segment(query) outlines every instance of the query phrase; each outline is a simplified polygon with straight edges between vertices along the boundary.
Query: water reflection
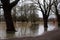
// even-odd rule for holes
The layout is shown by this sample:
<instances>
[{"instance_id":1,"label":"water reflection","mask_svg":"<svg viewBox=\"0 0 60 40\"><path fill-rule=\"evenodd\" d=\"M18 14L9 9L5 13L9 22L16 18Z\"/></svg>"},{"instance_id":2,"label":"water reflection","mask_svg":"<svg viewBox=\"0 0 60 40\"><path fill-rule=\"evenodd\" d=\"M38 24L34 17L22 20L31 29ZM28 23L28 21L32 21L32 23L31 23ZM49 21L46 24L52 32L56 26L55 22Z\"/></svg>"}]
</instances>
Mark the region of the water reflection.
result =
<instances>
[{"instance_id":1,"label":"water reflection","mask_svg":"<svg viewBox=\"0 0 60 40\"><path fill-rule=\"evenodd\" d=\"M48 23L48 27L47 31L51 31L57 29L58 29L58 27L57 22L53 23L54 22L50 22Z\"/></svg>"},{"instance_id":2,"label":"water reflection","mask_svg":"<svg viewBox=\"0 0 60 40\"><path fill-rule=\"evenodd\" d=\"M38 32L39 24L31 24L30 29L31 32L29 32L33 35L36 35Z\"/></svg>"},{"instance_id":3,"label":"water reflection","mask_svg":"<svg viewBox=\"0 0 60 40\"><path fill-rule=\"evenodd\" d=\"M44 33L44 28L43 23L37 24L25 23L21 23L17 22L16 25L16 27L15 27L17 31L18 32L12 33L6 33L5 29L6 31L6 27L4 26L6 26L5 23L1 23L0 24L0 39L9 38L19 37L30 36L36 36L40 35ZM49 21L47 31L49 31L53 30L57 28L56 24L52 25L54 24L50 22ZM5 24L3 25L1 24Z\"/></svg>"},{"instance_id":4,"label":"water reflection","mask_svg":"<svg viewBox=\"0 0 60 40\"><path fill-rule=\"evenodd\" d=\"M0 39L5 39L6 37L6 32L4 30L0 30Z\"/></svg>"},{"instance_id":5,"label":"water reflection","mask_svg":"<svg viewBox=\"0 0 60 40\"><path fill-rule=\"evenodd\" d=\"M15 33L6 33L6 38L14 38L15 37Z\"/></svg>"}]
</instances>

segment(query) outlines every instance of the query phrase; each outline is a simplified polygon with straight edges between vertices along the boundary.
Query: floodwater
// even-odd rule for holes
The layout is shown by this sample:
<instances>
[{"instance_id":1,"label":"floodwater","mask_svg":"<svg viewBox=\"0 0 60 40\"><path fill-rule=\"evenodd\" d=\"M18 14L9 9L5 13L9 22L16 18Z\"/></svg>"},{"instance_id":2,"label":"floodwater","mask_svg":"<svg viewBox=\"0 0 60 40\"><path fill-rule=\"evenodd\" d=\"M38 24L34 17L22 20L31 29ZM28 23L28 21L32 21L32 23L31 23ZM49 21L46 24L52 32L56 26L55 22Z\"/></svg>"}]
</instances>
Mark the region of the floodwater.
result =
<instances>
[{"instance_id":1,"label":"floodwater","mask_svg":"<svg viewBox=\"0 0 60 40\"><path fill-rule=\"evenodd\" d=\"M13 38L18 37L16 38L20 37L31 36L35 36L42 35L44 33L44 29L43 22L37 23L36 24L32 23L28 22L30 23L26 23L16 22L15 24L15 28L17 32L13 33L8 33L7 35L6 30L6 26L5 22L0 22L0 39L11 38ZM58 27L57 28L57 23L49 22L48 25L47 31L51 31L57 29Z\"/></svg>"}]
</instances>

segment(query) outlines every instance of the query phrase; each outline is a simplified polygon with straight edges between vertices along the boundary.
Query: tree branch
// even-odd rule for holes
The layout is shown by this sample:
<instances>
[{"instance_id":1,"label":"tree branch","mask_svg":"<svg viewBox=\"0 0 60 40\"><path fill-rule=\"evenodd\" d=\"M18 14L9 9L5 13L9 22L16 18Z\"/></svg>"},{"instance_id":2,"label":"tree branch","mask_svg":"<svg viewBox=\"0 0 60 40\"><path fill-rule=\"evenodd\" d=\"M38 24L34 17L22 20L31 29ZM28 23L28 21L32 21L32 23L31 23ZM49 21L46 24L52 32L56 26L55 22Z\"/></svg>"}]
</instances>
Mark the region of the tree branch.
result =
<instances>
[{"instance_id":1,"label":"tree branch","mask_svg":"<svg viewBox=\"0 0 60 40\"><path fill-rule=\"evenodd\" d=\"M54 14L56 12L52 10L51 10Z\"/></svg>"},{"instance_id":2,"label":"tree branch","mask_svg":"<svg viewBox=\"0 0 60 40\"><path fill-rule=\"evenodd\" d=\"M44 11L46 11L46 7L45 2L47 1L43 0L44 7Z\"/></svg>"},{"instance_id":3,"label":"tree branch","mask_svg":"<svg viewBox=\"0 0 60 40\"><path fill-rule=\"evenodd\" d=\"M18 2L20 0L15 0L14 2L10 3L11 8L15 6Z\"/></svg>"},{"instance_id":4,"label":"tree branch","mask_svg":"<svg viewBox=\"0 0 60 40\"><path fill-rule=\"evenodd\" d=\"M39 0L38 1L39 7L41 10L43 15L44 15L44 11L43 8L42 8L40 3Z\"/></svg>"},{"instance_id":5,"label":"tree branch","mask_svg":"<svg viewBox=\"0 0 60 40\"><path fill-rule=\"evenodd\" d=\"M48 12L47 15L48 13L48 17L51 9L52 4L51 6L51 0L49 0Z\"/></svg>"},{"instance_id":6,"label":"tree branch","mask_svg":"<svg viewBox=\"0 0 60 40\"><path fill-rule=\"evenodd\" d=\"M51 9L51 5L52 6L54 2L52 3L51 4L51 0L49 0L50 2L49 1L48 12L48 17Z\"/></svg>"}]
</instances>

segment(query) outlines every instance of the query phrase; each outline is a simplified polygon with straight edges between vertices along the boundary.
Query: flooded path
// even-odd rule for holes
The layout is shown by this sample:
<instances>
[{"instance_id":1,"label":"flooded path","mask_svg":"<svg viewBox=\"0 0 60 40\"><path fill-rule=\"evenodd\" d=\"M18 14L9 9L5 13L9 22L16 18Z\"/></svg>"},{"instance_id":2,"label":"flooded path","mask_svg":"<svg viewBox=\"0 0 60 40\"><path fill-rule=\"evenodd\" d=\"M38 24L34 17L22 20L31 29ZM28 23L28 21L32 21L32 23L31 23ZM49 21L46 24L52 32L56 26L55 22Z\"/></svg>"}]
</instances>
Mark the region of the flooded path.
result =
<instances>
[{"instance_id":1,"label":"flooded path","mask_svg":"<svg viewBox=\"0 0 60 40\"><path fill-rule=\"evenodd\" d=\"M6 26L5 22L0 22L0 39L11 38L18 37L31 36L35 36L42 35L44 32L44 27L42 22L38 24L39 23L35 24L27 23L22 23L18 22L16 23L16 27L15 28L17 32L14 33L16 34L11 33L7 34L5 30L6 30ZM57 24L52 24L54 23L50 22L49 21L47 31L51 31L57 29L57 27L58 29Z\"/></svg>"}]
</instances>

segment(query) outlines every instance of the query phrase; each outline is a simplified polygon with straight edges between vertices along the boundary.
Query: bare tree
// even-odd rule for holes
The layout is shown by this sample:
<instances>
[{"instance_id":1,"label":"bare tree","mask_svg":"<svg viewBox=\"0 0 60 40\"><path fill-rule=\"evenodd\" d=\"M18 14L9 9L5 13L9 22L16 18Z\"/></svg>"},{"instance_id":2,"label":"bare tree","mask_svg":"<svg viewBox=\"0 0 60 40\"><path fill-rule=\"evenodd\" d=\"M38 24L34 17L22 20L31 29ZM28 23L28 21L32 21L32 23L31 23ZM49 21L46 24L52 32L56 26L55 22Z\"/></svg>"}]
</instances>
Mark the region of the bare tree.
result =
<instances>
[{"instance_id":1,"label":"bare tree","mask_svg":"<svg viewBox=\"0 0 60 40\"><path fill-rule=\"evenodd\" d=\"M43 4L40 3L40 0L38 0L38 4L40 9L42 9L40 11L42 12L44 24L45 30L48 30L46 28L49 26L47 24L49 15L51 8L51 7L53 4L52 0L47 0L50 2L46 2L46 0L43 0Z\"/></svg>"},{"instance_id":2,"label":"bare tree","mask_svg":"<svg viewBox=\"0 0 60 40\"><path fill-rule=\"evenodd\" d=\"M56 9L51 11L54 12L56 15L58 23L58 27L60 27L60 16L59 12L57 8L59 7L57 6L59 2L57 1L59 0L54 0L54 8Z\"/></svg>"},{"instance_id":3,"label":"bare tree","mask_svg":"<svg viewBox=\"0 0 60 40\"><path fill-rule=\"evenodd\" d=\"M9 32L15 32L15 30L12 18L11 13L12 8L17 4L19 0L16 0L11 3L10 4L10 0L1 0L3 8L5 20L6 20L6 27L7 27L6 31Z\"/></svg>"}]
</instances>

